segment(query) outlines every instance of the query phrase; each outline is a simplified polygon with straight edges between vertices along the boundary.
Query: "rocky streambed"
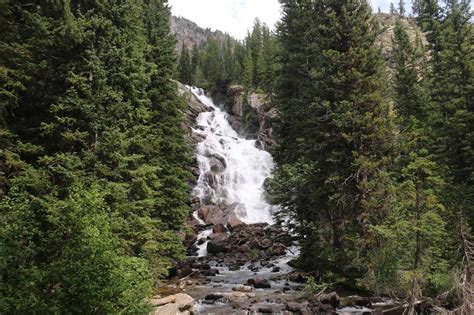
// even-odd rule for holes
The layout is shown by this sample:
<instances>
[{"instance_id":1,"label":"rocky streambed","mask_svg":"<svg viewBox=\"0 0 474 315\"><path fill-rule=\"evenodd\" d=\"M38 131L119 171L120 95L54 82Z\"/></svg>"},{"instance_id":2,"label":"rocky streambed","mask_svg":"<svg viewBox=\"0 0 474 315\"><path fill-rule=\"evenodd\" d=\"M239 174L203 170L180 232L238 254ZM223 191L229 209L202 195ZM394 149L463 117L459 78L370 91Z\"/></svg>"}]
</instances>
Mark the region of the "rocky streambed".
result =
<instances>
[{"instance_id":1,"label":"rocky streambed","mask_svg":"<svg viewBox=\"0 0 474 315\"><path fill-rule=\"evenodd\" d=\"M209 227L220 227L206 237L207 255L202 257L192 256L176 268L174 278L170 285L170 290L187 294L194 299L193 314L340 314L403 314L403 309L400 303L386 298L365 297L351 294L345 289L346 296L341 296L328 287L324 292L312 293L307 290L307 282L309 277L319 278L316 273L307 273L296 270L288 264L297 255L297 249L288 245L288 236L280 226L264 224L241 224L232 228L226 223L222 232L220 223ZM197 244L189 242L189 253L194 256L197 251ZM194 229L197 235L203 226L195 225Z\"/></svg>"}]
</instances>

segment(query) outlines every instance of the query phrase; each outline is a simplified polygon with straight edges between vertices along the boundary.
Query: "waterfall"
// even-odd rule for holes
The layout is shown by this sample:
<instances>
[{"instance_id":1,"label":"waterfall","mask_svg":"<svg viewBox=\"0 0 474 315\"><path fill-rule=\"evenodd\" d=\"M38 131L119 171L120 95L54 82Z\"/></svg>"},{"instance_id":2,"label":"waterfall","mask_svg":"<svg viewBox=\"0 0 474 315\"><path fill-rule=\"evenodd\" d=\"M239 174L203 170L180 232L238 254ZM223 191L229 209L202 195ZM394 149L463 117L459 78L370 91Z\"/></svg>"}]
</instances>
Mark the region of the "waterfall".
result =
<instances>
[{"instance_id":1,"label":"waterfall","mask_svg":"<svg viewBox=\"0 0 474 315\"><path fill-rule=\"evenodd\" d=\"M267 152L256 147L256 141L243 138L233 129L227 120L227 114L217 106L207 97L202 89L194 88L189 88L202 103L209 107L210 111L201 113L197 119L197 127L193 131L203 136L204 140L197 145L197 158L200 174L197 184L193 192L194 196L198 197L202 205L211 204L232 208L235 214L244 222L248 224L265 222L272 224L272 206L265 200L264 191L264 181L271 173L274 167L272 156Z\"/></svg>"}]
</instances>

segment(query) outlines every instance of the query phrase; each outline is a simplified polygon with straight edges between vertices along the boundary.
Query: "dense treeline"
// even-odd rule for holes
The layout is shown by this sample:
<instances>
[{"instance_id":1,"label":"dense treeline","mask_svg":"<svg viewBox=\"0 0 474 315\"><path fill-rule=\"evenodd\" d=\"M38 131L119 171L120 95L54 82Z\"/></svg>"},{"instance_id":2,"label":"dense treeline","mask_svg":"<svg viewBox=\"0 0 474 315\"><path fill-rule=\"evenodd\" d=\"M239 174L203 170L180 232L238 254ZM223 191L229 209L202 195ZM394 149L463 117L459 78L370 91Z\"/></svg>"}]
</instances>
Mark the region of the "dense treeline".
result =
<instances>
[{"instance_id":1,"label":"dense treeline","mask_svg":"<svg viewBox=\"0 0 474 315\"><path fill-rule=\"evenodd\" d=\"M278 46L275 34L267 26L256 19L252 30L242 42L237 41L228 35L223 42L218 42L215 38L211 37L199 47L195 45L191 51L183 44L178 62L177 73L177 78L185 84L205 87L212 91L223 82L241 84L245 87L246 91L259 90L269 93L274 91L277 65L276 59Z\"/></svg>"},{"instance_id":2,"label":"dense treeline","mask_svg":"<svg viewBox=\"0 0 474 315\"><path fill-rule=\"evenodd\" d=\"M282 0L283 18L278 30L280 71L278 77L276 105L280 113L275 154L279 166L272 181L272 195L274 202L283 206L277 216L291 226L301 247L298 266L321 272L321 282L350 281L376 292L416 297L436 295L450 290L460 275L463 259L458 250L468 225L474 227L473 172L474 142L472 22L469 1L461 0L439 1L419 0L414 3L416 19L421 30L426 34L428 44L425 48L420 33L414 40L408 35L402 17L405 11L401 0L393 38L393 86L388 88L386 68L376 41L381 29L366 1L352 0L343 1L333 0L311 1Z\"/></svg>"},{"instance_id":3,"label":"dense treeline","mask_svg":"<svg viewBox=\"0 0 474 315\"><path fill-rule=\"evenodd\" d=\"M147 313L146 299L157 279L165 275L172 261L183 258L185 253L178 236L188 212L187 206L189 153L181 131L183 102L177 98L175 85L171 80L175 63L174 54L175 39L169 35L169 11L166 0L98 0L94 1L2 1L0 5L0 30L2 37L0 44L0 229L0 313L59 313L64 314Z\"/></svg>"}]
</instances>

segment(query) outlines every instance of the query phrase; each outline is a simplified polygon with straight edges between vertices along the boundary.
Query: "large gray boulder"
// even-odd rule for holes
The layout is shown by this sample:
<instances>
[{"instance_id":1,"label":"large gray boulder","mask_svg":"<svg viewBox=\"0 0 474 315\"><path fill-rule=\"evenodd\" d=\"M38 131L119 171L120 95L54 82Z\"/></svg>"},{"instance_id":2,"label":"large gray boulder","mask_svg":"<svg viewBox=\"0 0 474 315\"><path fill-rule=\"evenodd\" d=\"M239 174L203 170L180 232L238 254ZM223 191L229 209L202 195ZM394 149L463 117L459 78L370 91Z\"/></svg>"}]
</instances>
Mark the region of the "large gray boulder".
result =
<instances>
[{"instance_id":1,"label":"large gray boulder","mask_svg":"<svg viewBox=\"0 0 474 315\"><path fill-rule=\"evenodd\" d=\"M194 306L194 299L190 296L186 294L181 293L173 295L163 298L152 298L151 303L155 308L149 315L174 315L189 314L193 312Z\"/></svg>"}]
</instances>

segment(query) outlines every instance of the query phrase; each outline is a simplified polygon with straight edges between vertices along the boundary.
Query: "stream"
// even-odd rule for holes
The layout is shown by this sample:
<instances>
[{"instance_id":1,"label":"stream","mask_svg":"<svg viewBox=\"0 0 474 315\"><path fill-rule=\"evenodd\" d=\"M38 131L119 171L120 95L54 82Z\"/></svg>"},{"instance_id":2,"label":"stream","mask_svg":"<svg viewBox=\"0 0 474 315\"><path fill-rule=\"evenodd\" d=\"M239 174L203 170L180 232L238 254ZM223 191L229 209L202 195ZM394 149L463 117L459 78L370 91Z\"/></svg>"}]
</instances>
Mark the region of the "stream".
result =
<instances>
[{"instance_id":1,"label":"stream","mask_svg":"<svg viewBox=\"0 0 474 315\"><path fill-rule=\"evenodd\" d=\"M228 114L213 102L201 88L187 87L201 103L205 105L209 110L199 114L196 126L192 131L203 140L196 145L195 152L200 174L192 193L195 199L199 200L199 206L193 214L198 235L194 246L196 251L188 259L188 265L195 275L188 282L185 291L197 301L196 314L256 314L265 313L282 314L305 313L306 305L300 301L305 292L301 275L287 264L298 255L298 247L283 245L288 234L283 228L274 225L272 214L277 208L266 201L264 183L274 168L274 162L270 153L258 148L254 139L247 139L235 131L227 120ZM339 307L338 314L370 314L371 308L350 305L350 307ZM293 306L295 311L289 311Z\"/></svg>"}]
</instances>

